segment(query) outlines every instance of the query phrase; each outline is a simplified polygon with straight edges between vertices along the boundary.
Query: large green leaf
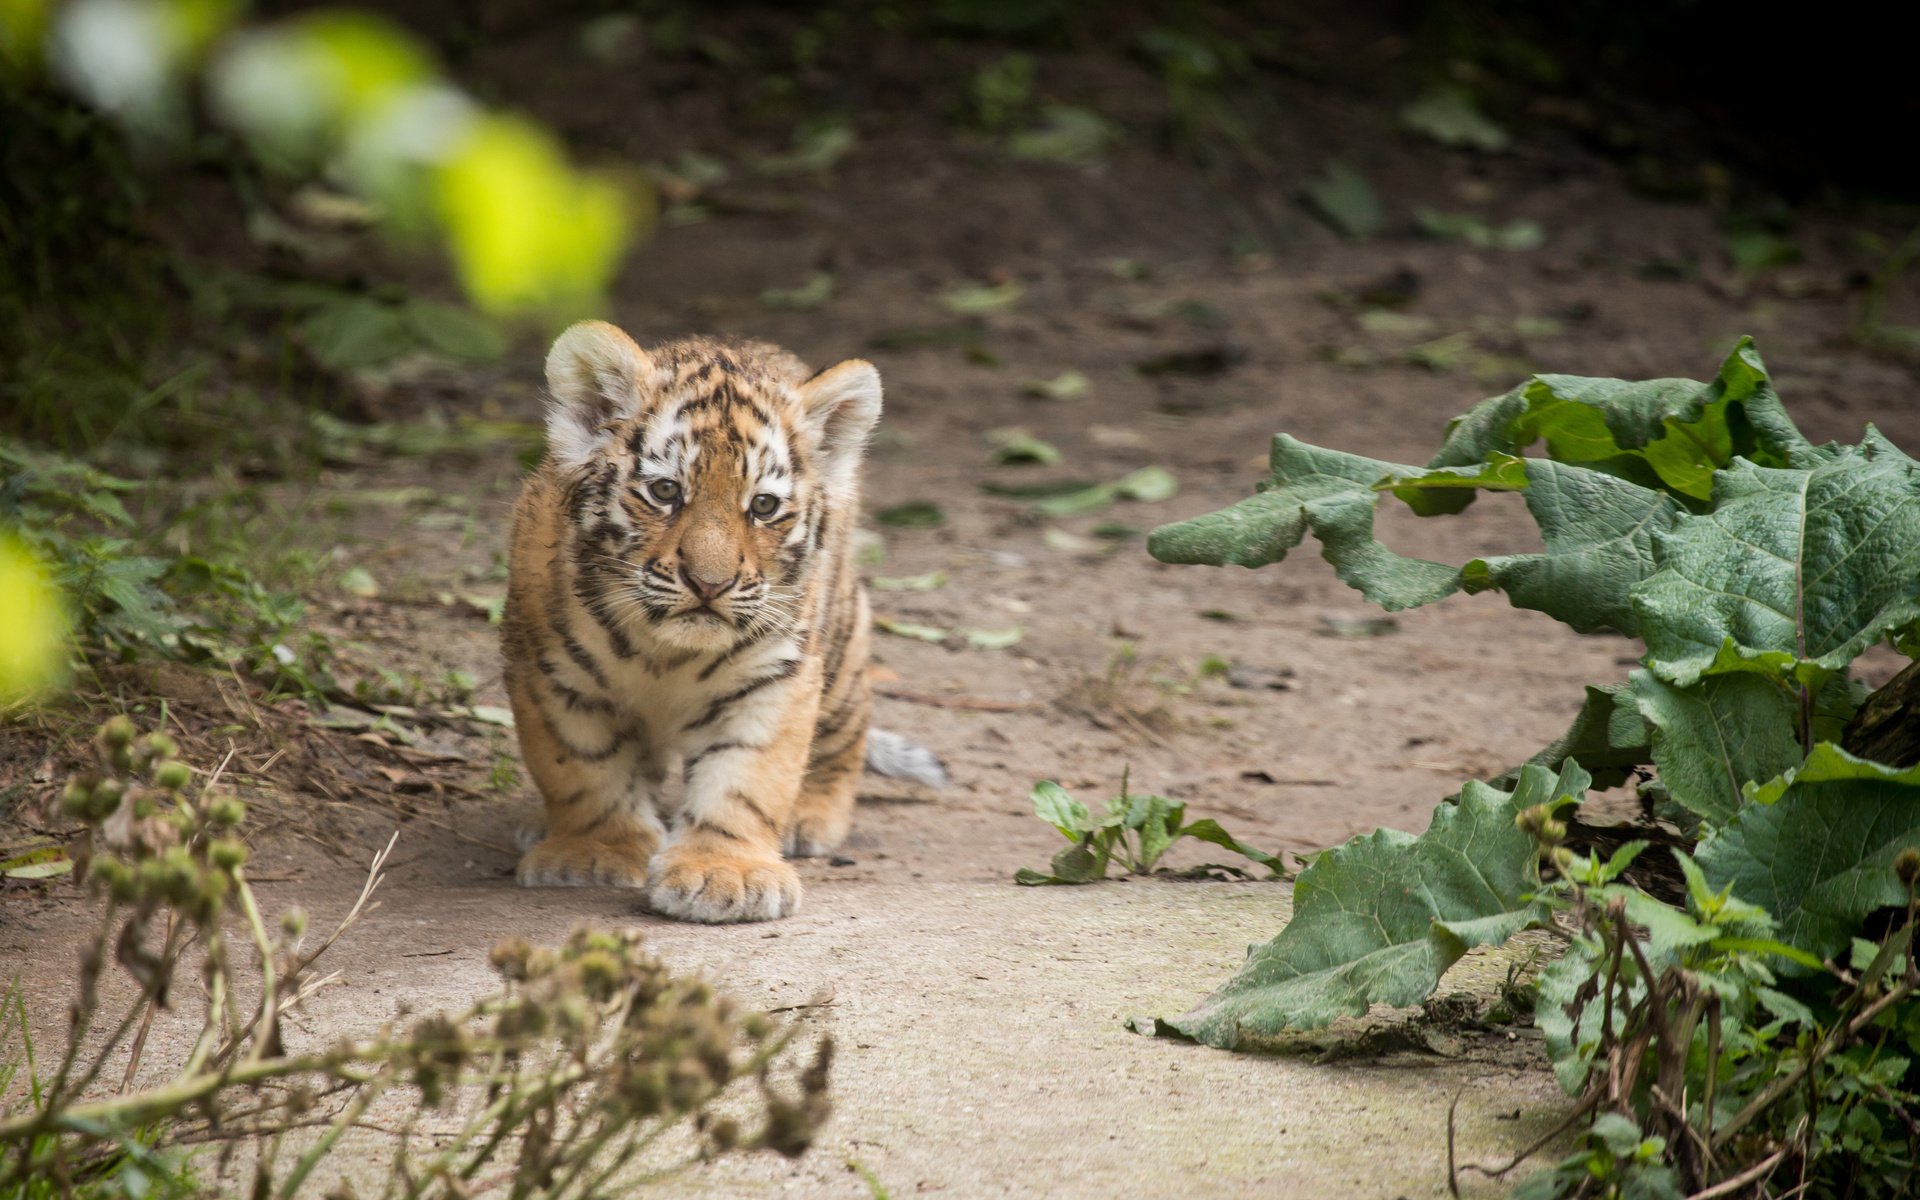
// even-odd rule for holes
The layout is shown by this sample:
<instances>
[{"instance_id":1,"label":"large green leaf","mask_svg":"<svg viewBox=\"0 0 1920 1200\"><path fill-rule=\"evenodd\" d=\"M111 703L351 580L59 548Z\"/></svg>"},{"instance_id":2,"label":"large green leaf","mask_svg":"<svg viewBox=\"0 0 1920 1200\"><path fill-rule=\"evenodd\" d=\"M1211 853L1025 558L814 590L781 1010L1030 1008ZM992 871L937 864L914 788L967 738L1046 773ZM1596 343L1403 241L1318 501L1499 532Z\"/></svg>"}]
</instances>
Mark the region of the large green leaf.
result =
<instances>
[{"instance_id":1,"label":"large green leaf","mask_svg":"<svg viewBox=\"0 0 1920 1200\"><path fill-rule=\"evenodd\" d=\"M1896 770L1856 758L1829 744L1821 744L1798 771L1753 791L1757 802L1743 806L1728 825L1703 843L1697 858L1713 888L1731 887L1735 895L1766 908L1779 922L1781 941L1822 958L1840 954L1860 932L1865 916L1881 907L1905 907L1908 894L1893 872L1893 860L1904 848L1920 846L1920 769Z\"/></svg>"},{"instance_id":2,"label":"large green leaf","mask_svg":"<svg viewBox=\"0 0 1920 1200\"><path fill-rule=\"evenodd\" d=\"M1894 767L1858 757L1832 742L1820 742L1813 747L1803 763L1783 769L1779 775L1754 784L1746 791L1746 799L1756 804L1771 805L1780 800L1795 783L1823 783L1847 781L1873 781L1920 787L1920 766Z\"/></svg>"},{"instance_id":3,"label":"large green leaf","mask_svg":"<svg viewBox=\"0 0 1920 1200\"><path fill-rule=\"evenodd\" d=\"M1372 486L1384 477L1417 472L1415 468L1307 445L1285 434L1274 437L1271 454L1272 475L1256 496L1220 511L1154 530L1149 542L1150 553L1164 562L1256 567L1281 561L1310 531L1322 542L1324 556L1346 582L1389 611L1434 602L1459 588L1458 571L1443 564L1397 555L1373 538L1373 516L1378 497Z\"/></svg>"},{"instance_id":4,"label":"large green leaf","mask_svg":"<svg viewBox=\"0 0 1920 1200\"><path fill-rule=\"evenodd\" d=\"M1770 779L1800 762L1795 702L1776 684L1755 674L1712 676L1685 690L1666 683L1647 670L1633 673L1631 684L1634 702L1652 730L1652 758L1673 801L1716 825L1725 825L1743 803L1743 789L1751 783Z\"/></svg>"},{"instance_id":5,"label":"large green leaf","mask_svg":"<svg viewBox=\"0 0 1920 1200\"><path fill-rule=\"evenodd\" d=\"M1571 762L1556 776L1542 767L1527 766L1512 794L1470 782L1456 805L1440 805L1423 836L1384 829L1325 853L1301 874L1295 889L1295 917L1275 940L1252 950L1240 972L1193 1010L1164 1024L1172 1030L1210 1045L1232 1048L1248 1036L1269 1036L1290 1028L1322 1027L1341 1015L1363 1015L1371 1004L1412 1005L1429 996L1443 972L1473 946L1500 943L1519 930L1548 922L1551 910L1531 896L1539 887L1537 845L1514 821L1521 809L1585 791L1590 777Z\"/></svg>"},{"instance_id":6,"label":"large green leaf","mask_svg":"<svg viewBox=\"0 0 1920 1200\"><path fill-rule=\"evenodd\" d=\"M1750 339L1742 338L1711 382L1663 378L1641 382L1559 375L1538 375L1505 395L1486 400L1450 424L1445 442L1429 466L1454 467L1485 461L1495 453L1515 454L1543 439L1551 459L1619 475L1700 502L1711 497L1713 471L1730 465L1736 456L1767 465L1787 466L1811 448L1786 415Z\"/></svg>"},{"instance_id":7,"label":"large green leaf","mask_svg":"<svg viewBox=\"0 0 1920 1200\"><path fill-rule=\"evenodd\" d=\"M1513 604L1546 613L1584 632L1608 627L1636 633L1629 592L1653 567L1652 537L1676 523L1683 511L1665 494L1598 471L1496 455L1491 461L1464 468L1419 469L1311 446L1283 434L1274 439L1271 476L1260 493L1227 509L1155 530L1148 547L1161 561L1254 567L1280 561L1311 532L1322 544L1322 553L1344 582L1389 611L1433 603L1464 586L1468 591L1503 590ZM1475 559L1461 569L1393 552L1373 537L1375 510L1382 492L1391 492L1418 506L1438 496L1477 489L1521 491L1541 530L1547 552Z\"/></svg>"},{"instance_id":8,"label":"large green leaf","mask_svg":"<svg viewBox=\"0 0 1920 1200\"><path fill-rule=\"evenodd\" d=\"M1610 627L1633 637L1639 633L1630 598L1631 589L1654 570L1653 538L1682 519L1683 511L1667 494L1601 472L1544 460L1527 460L1524 498L1540 529L1547 553L1511 555L1472 560L1461 571L1462 584L1470 594L1493 588L1504 591L1514 606L1543 612L1583 633Z\"/></svg>"},{"instance_id":9,"label":"large green leaf","mask_svg":"<svg viewBox=\"0 0 1920 1200\"><path fill-rule=\"evenodd\" d=\"M1707 674L1753 670L1779 680L1817 685L1845 668L1867 646L1920 620L1920 468L1870 427L1861 445L1820 455L1810 470L1770 468L1741 462L1715 475L1714 510L1653 536L1658 570L1634 588L1632 598L1654 673L1683 688Z\"/></svg>"}]
</instances>

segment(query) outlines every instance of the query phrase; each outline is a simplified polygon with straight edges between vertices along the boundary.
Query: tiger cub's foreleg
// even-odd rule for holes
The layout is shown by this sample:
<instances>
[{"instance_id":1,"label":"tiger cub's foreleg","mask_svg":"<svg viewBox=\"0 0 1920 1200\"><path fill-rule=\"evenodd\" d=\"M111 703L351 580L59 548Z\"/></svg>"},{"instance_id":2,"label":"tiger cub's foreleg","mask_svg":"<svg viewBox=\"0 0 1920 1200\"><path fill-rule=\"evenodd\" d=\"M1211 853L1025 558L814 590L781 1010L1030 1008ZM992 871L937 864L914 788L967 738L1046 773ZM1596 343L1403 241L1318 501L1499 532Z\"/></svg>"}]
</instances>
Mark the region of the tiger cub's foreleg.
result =
<instances>
[{"instance_id":1,"label":"tiger cub's foreleg","mask_svg":"<svg viewBox=\"0 0 1920 1200\"><path fill-rule=\"evenodd\" d=\"M686 751L683 803L671 823L667 844L654 859L648 901L661 915L713 923L784 918L798 910L803 892L797 872L782 858L782 836L790 821L806 765L818 695L817 667L775 682L764 680L728 709L703 722L702 739ZM798 660L778 666L776 671L798 668Z\"/></svg>"},{"instance_id":2,"label":"tiger cub's foreleg","mask_svg":"<svg viewBox=\"0 0 1920 1200\"><path fill-rule=\"evenodd\" d=\"M850 833L859 781L865 765L867 735L873 703L869 670L871 617L866 596L850 571L841 577L837 610L846 614L838 639L824 653L822 693L805 776L783 839L788 854L801 857L825 855L839 847Z\"/></svg>"},{"instance_id":3,"label":"tiger cub's foreleg","mask_svg":"<svg viewBox=\"0 0 1920 1200\"><path fill-rule=\"evenodd\" d=\"M518 881L525 886L608 884L633 887L645 886L650 861L664 832L654 804L665 773L642 732L625 726L610 713L558 715L550 710L557 700L511 677L507 684L525 762L545 800L546 836L523 855L517 870Z\"/></svg>"}]
</instances>

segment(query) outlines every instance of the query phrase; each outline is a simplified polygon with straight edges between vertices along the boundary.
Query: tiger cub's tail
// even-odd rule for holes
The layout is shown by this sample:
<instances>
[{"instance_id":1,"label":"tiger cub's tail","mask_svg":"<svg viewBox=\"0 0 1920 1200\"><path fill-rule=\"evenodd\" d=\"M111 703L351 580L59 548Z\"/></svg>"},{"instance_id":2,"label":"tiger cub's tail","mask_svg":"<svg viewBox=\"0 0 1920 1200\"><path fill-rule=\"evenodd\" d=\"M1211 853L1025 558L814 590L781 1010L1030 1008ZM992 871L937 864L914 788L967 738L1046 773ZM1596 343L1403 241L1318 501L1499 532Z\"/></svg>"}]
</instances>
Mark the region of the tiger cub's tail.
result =
<instances>
[{"instance_id":1,"label":"tiger cub's tail","mask_svg":"<svg viewBox=\"0 0 1920 1200\"><path fill-rule=\"evenodd\" d=\"M880 729L870 729L867 736L865 768L875 774L890 778L920 783L936 789L948 787L952 781L946 767L933 751L898 734Z\"/></svg>"}]
</instances>

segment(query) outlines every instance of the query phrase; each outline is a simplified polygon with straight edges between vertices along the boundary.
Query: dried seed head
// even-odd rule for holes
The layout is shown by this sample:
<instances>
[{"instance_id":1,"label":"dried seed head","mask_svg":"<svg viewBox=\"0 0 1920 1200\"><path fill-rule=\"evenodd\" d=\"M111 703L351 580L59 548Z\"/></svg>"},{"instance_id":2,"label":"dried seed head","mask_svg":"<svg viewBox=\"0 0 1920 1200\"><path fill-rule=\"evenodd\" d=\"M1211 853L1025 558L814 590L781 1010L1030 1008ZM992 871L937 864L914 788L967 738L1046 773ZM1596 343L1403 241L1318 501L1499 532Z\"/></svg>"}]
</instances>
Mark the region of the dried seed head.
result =
<instances>
[{"instance_id":1,"label":"dried seed head","mask_svg":"<svg viewBox=\"0 0 1920 1200\"><path fill-rule=\"evenodd\" d=\"M94 786L92 793L93 799L91 814L95 819L102 819L112 814L119 806L126 792L126 784L122 781L113 777L102 780Z\"/></svg>"},{"instance_id":2,"label":"dried seed head","mask_svg":"<svg viewBox=\"0 0 1920 1200\"><path fill-rule=\"evenodd\" d=\"M124 714L119 714L110 719L100 727L99 736L102 745L109 748L123 748L129 746L137 734L137 729L130 717Z\"/></svg>"},{"instance_id":3,"label":"dried seed head","mask_svg":"<svg viewBox=\"0 0 1920 1200\"><path fill-rule=\"evenodd\" d=\"M1920 880L1920 850L1910 847L1900 852L1893 864L1895 873L1904 887L1912 892Z\"/></svg>"},{"instance_id":4,"label":"dried seed head","mask_svg":"<svg viewBox=\"0 0 1920 1200\"><path fill-rule=\"evenodd\" d=\"M712 1081L703 1064L695 1058L688 1057L675 1062L668 1073L667 1092L669 1102L674 1109L684 1111L695 1107L711 1093Z\"/></svg>"},{"instance_id":5,"label":"dried seed head","mask_svg":"<svg viewBox=\"0 0 1920 1200\"><path fill-rule=\"evenodd\" d=\"M667 1093L667 1073L664 1064L650 1063L630 1071L620 1084L619 1092L634 1114L640 1117L651 1117L661 1112Z\"/></svg>"},{"instance_id":6,"label":"dried seed head","mask_svg":"<svg viewBox=\"0 0 1920 1200\"><path fill-rule=\"evenodd\" d=\"M207 818L210 824L219 829L230 829L242 823L246 815L246 808L243 802L231 795L223 794L212 799L207 808Z\"/></svg>"},{"instance_id":7,"label":"dried seed head","mask_svg":"<svg viewBox=\"0 0 1920 1200\"><path fill-rule=\"evenodd\" d=\"M131 900L133 895L132 874L126 864L116 858L102 857L94 859L90 865L90 879L98 882L98 886L106 890L116 901L124 903Z\"/></svg>"},{"instance_id":8,"label":"dried seed head","mask_svg":"<svg viewBox=\"0 0 1920 1200\"><path fill-rule=\"evenodd\" d=\"M61 808L64 814L71 818L78 820L84 819L89 815L93 802L93 788L77 777L68 781L61 797Z\"/></svg>"},{"instance_id":9,"label":"dried seed head","mask_svg":"<svg viewBox=\"0 0 1920 1200\"><path fill-rule=\"evenodd\" d=\"M209 847L209 859L215 866L227 871L237 870L247 861L248 851L246 845L235 838L221 838Z\"/></svg>"},{"instance_id":10,"label":"dried seed head","mask_svg":"<svg viewBox=\"0 0 1920 1200\"><path fill-rule=\"evenodd\" d=\"M529 959L533 952L531 944L524 937L510 937L496 944L489 956L490 963L508 981L523 982L529 978Z\"/></svg>"},{"instance_id":11,"label":"dried seed head","mask_svg":"<svg viewBox=\"0 0 1920 1200\"><path fill-rule=\"evenodd\" d=\"M789 1158L798 1158L810 1147L814 1133L813 1126L803 1106L792 1101L777 1096L767 1098L767 1123L759 1138L761 1144Z\"/></svg>"},{"instance_id":12,"label":"dried seed head","mask_svg":"<svg viewBox=\"0 0 1920 1200\"><path fill-rule=\"evenodd\" d=\"M177 905L189 903L197 893L200 874L198 865L184 847L170 847L161 857L144 861L139 868L140 885L143 892Z\"/></svg>"},{"instance_id":13,"label":"dried seed head","mask_svg":"<svg viewBox=\"0 0 1920 1200\"><path fill-rule=\"evenodd\" d=\"M1549 843L1556 842L1565 836L1564 825L1555 821L1551 806L1544 804L1536 804L1520 811L1515 817L1515 826L1538 840ZM1558 836L1550 836L1551 829L1557 825L1560 831Z\"/></svg>"},{"instance_id":14,"label":"dried seed head","mask_svg":"<svg viewBox=\"0 0 1920 1200\"><path fill-rule=\"evenodd\" d=\"M579 956L575 963L580 986L585 993L596 1001L603 1002L611 998L618 990L622 981L621 963L615 954L595 948Z\"/></svg>"}]
</instances>

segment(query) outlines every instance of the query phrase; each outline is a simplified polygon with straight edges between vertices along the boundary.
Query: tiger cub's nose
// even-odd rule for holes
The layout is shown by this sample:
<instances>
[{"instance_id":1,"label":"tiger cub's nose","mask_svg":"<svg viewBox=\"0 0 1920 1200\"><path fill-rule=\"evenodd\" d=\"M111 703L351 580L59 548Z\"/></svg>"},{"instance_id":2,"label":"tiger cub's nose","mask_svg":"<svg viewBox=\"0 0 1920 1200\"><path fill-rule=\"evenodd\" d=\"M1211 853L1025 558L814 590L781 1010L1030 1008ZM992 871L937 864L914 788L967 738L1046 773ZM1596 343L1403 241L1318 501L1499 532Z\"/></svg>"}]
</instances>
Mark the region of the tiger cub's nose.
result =
<instances>
[{"instance_id":1,"label":"tiger cub's nose","mask_svg":"<svg viewBox=\"0 0 1920 1200\"><path fill-rule=\"evenodd\" d=\"M734 584L738 577L737 571L723 578L709 577L683 562L680 569L682 578L688 588L704 601L711 601L726 592Z\"/></svg>"}]
</instances>

